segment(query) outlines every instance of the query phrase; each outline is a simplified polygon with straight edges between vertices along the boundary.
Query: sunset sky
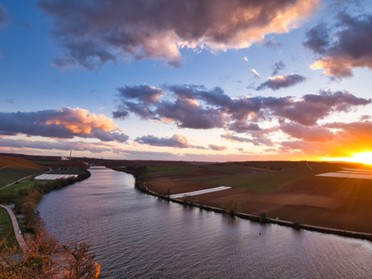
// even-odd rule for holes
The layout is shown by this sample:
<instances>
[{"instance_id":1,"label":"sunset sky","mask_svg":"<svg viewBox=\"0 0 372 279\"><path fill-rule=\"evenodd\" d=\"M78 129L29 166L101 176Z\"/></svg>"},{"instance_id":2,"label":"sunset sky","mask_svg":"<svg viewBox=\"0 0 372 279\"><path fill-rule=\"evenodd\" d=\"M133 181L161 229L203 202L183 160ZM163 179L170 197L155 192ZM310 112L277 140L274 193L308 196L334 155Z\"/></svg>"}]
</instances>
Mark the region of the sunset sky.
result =
<instances>
[{"instance_id":1,"label":"sunset sky","mask_svg":"<svg viewBox=\"0 0 372 279\"><path fill-rule=\"evenodd\" d=\"M348 157L360 152L372 152L372 1L270 0L257 1L229 0L160 0L90 1L58 0L28 1L0 0L0 151L30 154L68 156L71 149L74 156L125 159L150 159L216 161L247 160L331 160Z\"/></svg>"}]
</instances>

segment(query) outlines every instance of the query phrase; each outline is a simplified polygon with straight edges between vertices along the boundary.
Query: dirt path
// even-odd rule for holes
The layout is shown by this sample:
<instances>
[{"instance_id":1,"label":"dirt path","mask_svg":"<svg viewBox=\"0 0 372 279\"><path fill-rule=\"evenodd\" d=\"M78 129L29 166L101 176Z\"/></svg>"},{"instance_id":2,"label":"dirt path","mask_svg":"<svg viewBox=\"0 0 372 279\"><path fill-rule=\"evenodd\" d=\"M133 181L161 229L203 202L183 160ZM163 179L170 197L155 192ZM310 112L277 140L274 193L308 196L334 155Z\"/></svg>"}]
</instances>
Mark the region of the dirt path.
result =
<instances>
[{"instance_id":1,"label":"dirt path","mask_svg":"<svg viewBox=\"0 0 372 279\"><path fill-rule=\"evenodd\" d=\"M16 217L12 211L12 210L7 207L3 205L0 205L2 208L6 209L11 219L14 231L15 236L21 249L23 253L23 254L27 253L28 247L27 249L27 245L21 233Z\"/></svg>"}]
</instances>

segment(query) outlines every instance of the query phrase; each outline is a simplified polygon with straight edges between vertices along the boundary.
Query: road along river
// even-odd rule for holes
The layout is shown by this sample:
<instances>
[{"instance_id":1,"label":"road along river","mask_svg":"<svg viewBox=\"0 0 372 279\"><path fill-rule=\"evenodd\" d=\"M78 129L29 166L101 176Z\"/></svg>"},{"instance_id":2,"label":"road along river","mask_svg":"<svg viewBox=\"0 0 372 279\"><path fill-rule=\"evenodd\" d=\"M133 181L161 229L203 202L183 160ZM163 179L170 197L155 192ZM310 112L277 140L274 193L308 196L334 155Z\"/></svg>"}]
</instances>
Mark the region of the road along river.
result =
<instances>
[{"instance_id":1,"label":"road along river","mask_svg":"<svg viewBox=\"0 0 372 279\"><path fill-rule=\"evenodd\" d=\"M271 224L263 225L246 220L228 217L218 213L205 211L167 202L144 194L134 188L134 178L130 175L103 168L90 169L92 176L86 180L60 190L47 194L39 204L38 208L48 230L62 242L66 243L76 240L90 244L100 264L103 278L372 278L372 242L303 230L297 231L293 229Z\"/></svg>"}]
</instances>

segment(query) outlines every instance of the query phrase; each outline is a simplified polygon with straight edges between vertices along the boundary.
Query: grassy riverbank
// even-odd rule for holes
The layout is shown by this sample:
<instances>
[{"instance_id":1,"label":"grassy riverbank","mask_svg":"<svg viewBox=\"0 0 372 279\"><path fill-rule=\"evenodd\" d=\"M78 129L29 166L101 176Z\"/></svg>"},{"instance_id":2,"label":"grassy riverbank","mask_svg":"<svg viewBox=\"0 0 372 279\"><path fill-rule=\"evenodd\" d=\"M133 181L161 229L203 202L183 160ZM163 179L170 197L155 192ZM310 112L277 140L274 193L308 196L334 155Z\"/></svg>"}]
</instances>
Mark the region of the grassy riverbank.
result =
<instances>
[{"instance_id":1,"label":"grassy riverbank","mask_svg":"<svg viewBox=\"0 0 372 279\"><path fill-rule=\"evenodd\" d=\"M178 199L174 201L189 205L195 205L213 209L218 208L222 212L262 222L271 222L294 227L358 237L372 239L372 223L367 221L372 215L372 180L364 179L328 177L320 177L315 175L330 172L336 172L346 168L359 168L363 166L352 164L316 162L235 162L214 164L202 163L179 163L174 166L170 162L167 166L163 161L159 166L154 162L148 162L137 182L137 186L144 188L157 195L167 198L173 194L183 193L220 186L230 186L231 189L202 195Z\"/></svg>"},{"instance_id":2,"label":"grassy riverbank","mask_svg":"<svg viewBox=\"0 0 372 279\"><path fill-rule=\"evenodd\" d=\"M10 216L4 208L0 207L0 240L5 240L0 242L0 250L5 248L6 247L12 247L17 246L17 242L15 237L13 228Z\"/></svg>"}]
</instances>

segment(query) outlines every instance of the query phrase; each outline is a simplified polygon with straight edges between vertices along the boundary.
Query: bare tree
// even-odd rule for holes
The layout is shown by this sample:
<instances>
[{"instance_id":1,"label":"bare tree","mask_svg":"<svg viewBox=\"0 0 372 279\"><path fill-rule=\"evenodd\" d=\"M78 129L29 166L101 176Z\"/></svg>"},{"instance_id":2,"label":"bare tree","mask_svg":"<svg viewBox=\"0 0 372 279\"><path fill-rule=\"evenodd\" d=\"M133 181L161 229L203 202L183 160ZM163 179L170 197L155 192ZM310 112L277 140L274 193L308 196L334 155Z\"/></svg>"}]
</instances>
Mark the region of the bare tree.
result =
<instances>
[{"instance_id":1,"label":"bare tree","mask_svg":"<svg viewBox=\"0 0 372 279\"><path fill-rule=\"evenodd\" d=\"M97 278L99 270L99 264L95 261L95 257L90 251L90 246L83 242L77 243L79 242L74 242L68 246L63 246L66 252L67 261L69 266L69 272L68 279L86 279Z\"/></svg>"}]
</instances>

